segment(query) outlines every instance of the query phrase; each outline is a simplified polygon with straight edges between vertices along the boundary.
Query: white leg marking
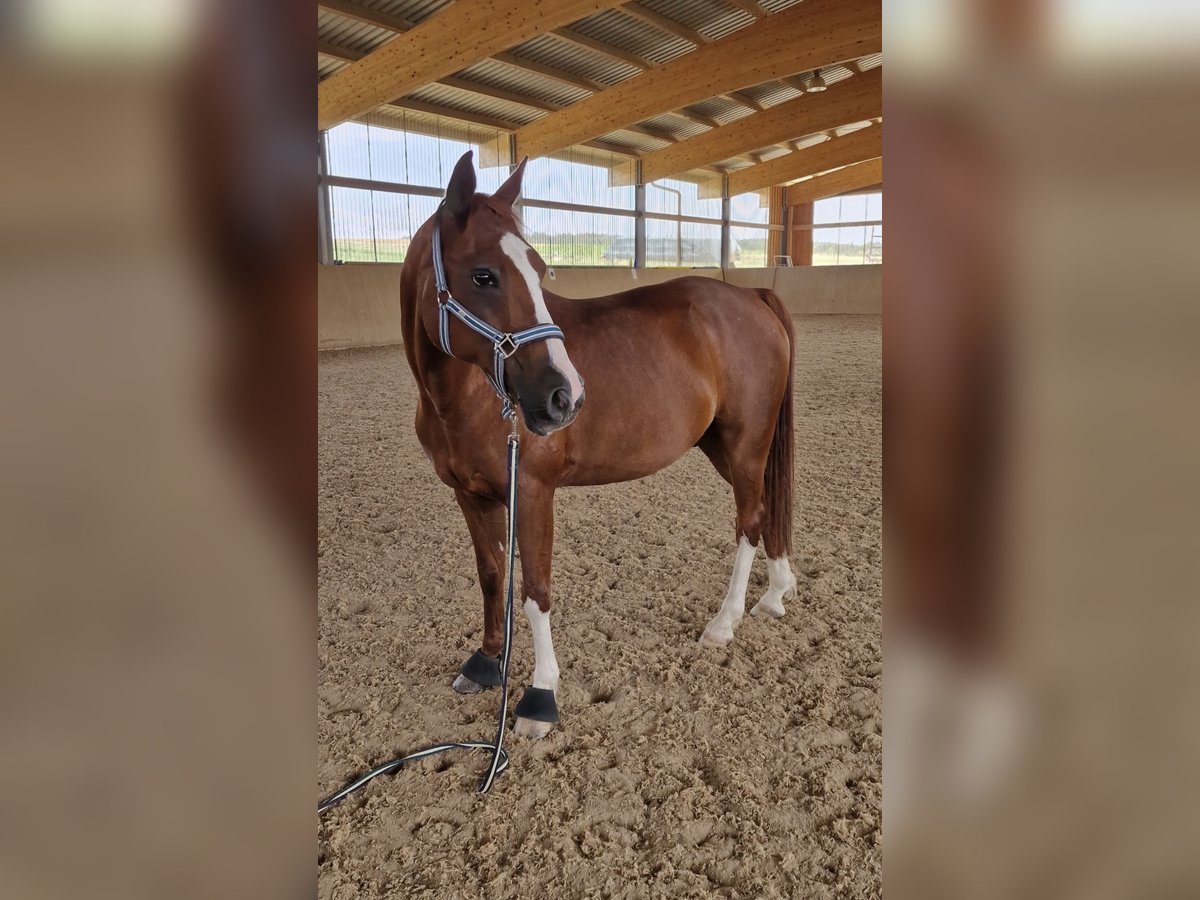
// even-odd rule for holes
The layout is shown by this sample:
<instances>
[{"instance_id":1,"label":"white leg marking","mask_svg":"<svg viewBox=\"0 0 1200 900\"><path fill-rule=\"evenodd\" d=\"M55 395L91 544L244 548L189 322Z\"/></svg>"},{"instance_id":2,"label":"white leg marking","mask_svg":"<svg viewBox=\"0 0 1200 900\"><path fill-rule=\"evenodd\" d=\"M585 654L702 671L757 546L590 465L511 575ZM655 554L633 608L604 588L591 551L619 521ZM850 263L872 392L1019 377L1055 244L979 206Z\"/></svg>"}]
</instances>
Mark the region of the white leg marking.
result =
<instances>
[{"instance_id":1,"label":"white leg marking","mask_svg":"<svg viewBox=\"0 0 1200 900\"><path fill-rule=\"evenodd\" d=\"M535 659L535 667L532 679L532 686L554 691L558 688L559 668L554 652L551 634L549 613L542 612L532 599L527 599L524 608L532 631Z\"/></svg>"},{"instance_id":2,"label":"white leg marking","mask_svg":"<svg viewBox=\"0 0 1200 900\"><path fill-rule=\"evenodd\" d=\"M733 640L733 629L741 620L744 612L745 598L750 573L757 547L750 544L746 537L742 536L739 542L728 592L717 615L710 621L699 640L702 645L714 647L724 647Z\"/></svg>"},{"instance_id":3,"label":"white leg marking","mask_svg":"<svg viewBox=\"0 0 1200 900\"><path fill-rule=\"evenodd\" d=\"M522 275L534 306L536 320L540 324L553 324L553 320L548 310L536 270L532 264L529 255L533 250L520 236L512 233L505 233L500 240L500 247ZM550 362L568 381L571 403L576 402L583 392L582 381L570 359L562 340L554 338L546 341Z\"/></svg>"},{"instance_id":4,"label":"white leg marking","mask_svg":"<svg viewBox=\"0 0 1200 900\"><path fill-rule=\"evenodd\" d=\"M549 613L543 613L532 599L527 599L524 608L530 624L533 640L535 659L535 667L531 682L532 687L556 691L559 678L559 668L554 652L551 635ZM539 739L548 734L553 727L552 723L535 721L518 716L514 724L514 733L526 738Z\"/></svg>"},{"instance_id":5,"label":"white leg marking","mask_svg":"<svg viewBox=\"0 0 1200 900\"><path fill-rule=\"evenodd\" d=\"M775 618L783 616L785 611L783 598L794 596L796 588L796 579L791 570L787 555L775 559L767 558L769 581L768 590L751 611L751 615Z\"/></svg>"}]
</instances>

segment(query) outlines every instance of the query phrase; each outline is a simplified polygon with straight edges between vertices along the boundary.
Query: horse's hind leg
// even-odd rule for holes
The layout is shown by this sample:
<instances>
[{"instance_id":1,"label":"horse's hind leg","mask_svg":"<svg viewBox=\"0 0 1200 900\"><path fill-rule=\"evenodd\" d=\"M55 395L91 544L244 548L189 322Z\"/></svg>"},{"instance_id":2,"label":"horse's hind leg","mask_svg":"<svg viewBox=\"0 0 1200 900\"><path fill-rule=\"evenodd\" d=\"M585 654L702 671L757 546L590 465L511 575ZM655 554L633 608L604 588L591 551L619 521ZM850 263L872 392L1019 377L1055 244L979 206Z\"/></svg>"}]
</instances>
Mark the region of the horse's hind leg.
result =
<instances>
[{"instance_id":1,"label":"horse's hind leg","mask_svg":"<svg viewBox=\"0 0 1200 900\"><path fill-rule=\"evenodd\" d=\"M699 640L705 646L724 647L734 639L734 629L743 617L749 577L762 531L762 498L768 441L752 438L744 433L732 442L719 432L709 432L699 445L718 470L733 486L736 509L736 526L737 548L733 569L727 593L716 616L709 622Z\"/></svg>"},{"instance_id":2,"label":"horse's hind leg","mask_svg":"<svg viewBox=\"0 0 1200 900\"><path fill-rule=\"evenodd\" d=\"M750 611L751 615L758 617L781 618L785 612L783 601L785 597L794 596L796 591L796 578L792 571L785 547L776 545L776 540L768 532L764 541L767 558L767 566L769 582L767 591Z\"/></svg>"},{"instance_id":3,"label":"horse's hind leg","mask_svg":"<svg viewBox=\"0 0 1200 900\"><path fill-rule=\"evenodd\" d=\"M505 508L500 502L456 489L456 498L464 515L474 544L480 586L484 603L484 630L481 647L463 665L453 684L454 689L460 693L475 693L487 687L494 687L500 683L499 655L503 642L503 594L506 563L504 542L505 534Z\"/></svg>"}]
</instances>

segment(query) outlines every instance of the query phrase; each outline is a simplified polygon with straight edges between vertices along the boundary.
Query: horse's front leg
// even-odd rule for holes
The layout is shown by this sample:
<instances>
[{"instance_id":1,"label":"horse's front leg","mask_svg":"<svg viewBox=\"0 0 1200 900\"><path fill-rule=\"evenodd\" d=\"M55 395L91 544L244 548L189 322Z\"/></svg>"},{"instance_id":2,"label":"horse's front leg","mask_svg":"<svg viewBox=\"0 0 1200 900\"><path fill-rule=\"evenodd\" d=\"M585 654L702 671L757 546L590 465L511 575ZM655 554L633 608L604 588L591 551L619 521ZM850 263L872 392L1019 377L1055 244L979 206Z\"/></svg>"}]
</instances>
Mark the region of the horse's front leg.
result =
<instances>
[{"instance_id":1,"label":"horse's front leg","mask_svg":"<svg viewBox=\"0 0 1200 900\"><path fill-rule=\"evenodd\" d=\"M504 541L506 536L505 507L498 501L460 490L455 490L456 498L464 515L474 546L480 585L484 603L484 630L481 646L463 665L452 687L460 693L475 693L485 688L499 685L501 676L498 658L503 644L504 583L506 562Z\"/></svg>"},{"instance_id":2,"label":"horse's front leg","mask_svg":"<svg viewBox=\"0 0 1200 900\"><path fill-rule=\"evenodd\" d=\"M531 481L520 484L518 527L518 547L521 555L523 605L532 633L535 661L532 679L516 709L515 733L533 739L544 737L558 720L558 715L555 693L558 685L559 669L552 642L550 624L554 488Z\"/></svg>"}]
</instances>

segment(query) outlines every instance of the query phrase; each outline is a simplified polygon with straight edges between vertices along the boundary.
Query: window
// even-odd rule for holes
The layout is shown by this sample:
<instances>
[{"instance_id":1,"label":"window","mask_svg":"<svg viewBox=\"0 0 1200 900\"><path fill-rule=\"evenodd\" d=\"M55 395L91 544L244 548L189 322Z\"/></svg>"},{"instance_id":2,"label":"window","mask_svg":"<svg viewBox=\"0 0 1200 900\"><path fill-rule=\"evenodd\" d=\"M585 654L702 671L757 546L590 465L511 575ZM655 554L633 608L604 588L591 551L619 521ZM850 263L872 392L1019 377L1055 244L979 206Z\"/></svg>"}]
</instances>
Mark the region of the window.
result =
<instances>
[{"instance_id":1,"label":"window","mask_svg":"<svg viewBox=\"0 0 1200 900\"><path fill-rule=\"evenodd\" d=\"M635 189L632 184L634 163L629 157L598 150L575 148L529 161L524 178L522 214L525 236L550 266L610 266L629 267L633 265L635 241Z\"/></svg>"},{"instance_id":2,"label":"window","mask_svg":"<svg viewBox=\"0 0 1200 900\"><path fill-rule=\"evenodd\" d=\"M606 215L602 213L540 208L528 204L523 211L524 236L549 266L633 266L635 220L633 216Z\"/></svg>"},{"instance_id":3,"label":"window","mask_svg":"<svg viewBox=\"0 0 1200 900\"><path fill-rule=\"evenodd\" d=\"M347 262L403 262L412 235L435 212L439 199L434 197L366 190L335 186L330 188L330 213L332 222L334 258Z\"/></svg>"},{"instance_id":4,"label":"window","mask_svg":"<svg viewBox=\"0 0 1200 900\"><path fill-rule=\"evenodd\" d=\"M730 197L730 218L731 222L730 245L730 261L733 266L742 268L763 267L770 265L773 261L768 259L769 214L767 190L741 194Z\"/></svg>"},{"instance_id":5,"label":"window","mask_svg":"<svg viewBox=\"0 0 1200 900\"><path fill-rule=\"evenodd\" d=\"M479 191L494 191L508 175L507 166L481 168L481 146L496 139L495 132L482 128L452 128L446 135L403 130L399 127L349 121L329 130L327 137L327 166L329 175L443 189L459 159L468 150L474 150ZM411 124L429 127L424 120L414 120Z\"/></svg>"},{"instance_id":6,"label":"window","mask_svg":"<svg viewBox=\"0 0 1200 900\"><path fill-rule=\"evenodd\" d=\"M689 173L690 177L678 179L662 179L645 186L646 223L646 267L720 267L722 243L722 207L719 178L706 173ZM703 186L706 194L717 192L715 197L701 196Z\"/></svg>"},{"instance_id":7,"label":"window","mask_svg":"<svg viewBox=\"0 0 1200 900\"><path fill-rule=\"evenodd\" d=\"M637 161L634 157L591 147L573 147L528 162L518 214L526 237L549 266L630 267L636 262L649 267L709 268L770 266L770 235L784 226L770 223L767 190L722 199L725 179L715 171L696 170L644 185L644 212L638 212ZM509 176L510 134L496 129L421 112L388 108L325 132L321 184L325 200L322 259L338 262L403 263L415 233L435 213L455 165L467 150L474 151L478 190L491 193ZM844 211L838 205L829 224L838 224ZM833 262L837 262L839 229L835 228ZM639 246L644 248L644 260L637 260Z\"/></svg>"},{"instance_id":8,"label":"window","mask_svg":"<svg viewBox=\"0 0 1200 900\"><path fill-rule=\"evenodd\" d=\"M492 164L508 157L508 135L499 131L422 114L397 112L339 125L326 134L326 177L333 259L343 262L403 262L413 235L435 211L456 163L466 150L475 150L478 190L491 193L509 176L509 166ZM604 151L578 148L530 161L525 172L521 210L525 235L550 266L632 266L636 221L632 158Z\"/></svg>"},{"instance_id":9,"label":"window","mask_svg":"<svg viewBox=\"0 0 1200 900\"><path fill-rule=\"evenodd\" d=\"M529 160L523 182L523 198L528 201L555 201L597 207L608 207L632 211L635 206L635 190L632 183L632 166L630 158L596 151L585 154L577 151L566 151L555 155Z\"/></svg>"},{"instance_id":10,"label":"window","mask_svg":"<svg viewBox=\"0 0 1200 900\"><path fill-rule=\"evenodd\" d=\"M882 192L857 194L819 200L814 203L813 265L853 265L882 263Z\"/></svg>"}]
</instances>

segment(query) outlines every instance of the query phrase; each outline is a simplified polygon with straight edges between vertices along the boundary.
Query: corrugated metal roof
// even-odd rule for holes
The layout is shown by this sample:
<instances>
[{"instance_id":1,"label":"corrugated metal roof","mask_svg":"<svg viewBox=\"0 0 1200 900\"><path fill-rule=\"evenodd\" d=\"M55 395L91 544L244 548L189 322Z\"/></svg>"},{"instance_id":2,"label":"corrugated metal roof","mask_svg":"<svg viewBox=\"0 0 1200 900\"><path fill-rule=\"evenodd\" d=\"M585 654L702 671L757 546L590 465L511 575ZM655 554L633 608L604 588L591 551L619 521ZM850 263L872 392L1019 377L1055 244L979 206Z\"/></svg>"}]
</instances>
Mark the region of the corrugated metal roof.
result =
<instances>
[{"instance_id":1,"label":"corrugated metal roof","mask_svg":"<svg viewBox=\"0 0 1200 900\"><path fill-rule=\"evenodd\" d=\"M585 50L577 45L571 44L549 35L540 35L513 48L511 52L515 55L611 86L637 74L639 70L622 61Z\"/></svg>"},{"instance_id":2,"label":"corrugated metal roof","mask_svg":"<svg viewBox=\"0 0 1200 900\"><path fill-rule=\"evenodd\" d=\"M616 10L607 10L572 25L572 29L660 64L689 52L693 48L690 43L678 37L670 35L642 21Z\"/></svg>"},{"instance_id":3,"label":"corrugated metal roof","mask_svg":"<svg viewBox=\"0 0 1200 900\"><path fill-rule=\"evenodd\" d=\"M821 69L821 74L827 85L830 85L853 77L855 73L843 65L836 65L827 67Z\"/></svg>"},{"instance_id":4,"label":"corrugated metal roof","mask_svg":"<svg viewBox=\"0 0 1200 900\"><path fill-rule=\"evenodd\" d=\"M834 130L838 136L846 135L869 127L873 124L870 120L840 126Z\"/></svg>"},{"instance_id":5,"label":"corrugated metal roof","mask_svg":"<svg viewBox=\"0 0 1200 900\"><path fill-rule=\"evenodd\" d=\"M693 113L713 119L719 124L728 124L741 118L754 111L741 104L718 96L697 103L689 104L686 108Z\"/></svg>"},{"instance_id":6,"label":"corrugated metal roof","mask_svg":"<svg viewBox=\"0 0 1200 900\"><path fill-rule=\"evenodd\" d=\"M692 51L691 42L617 9L605 9L569 26L581 35L658 65ZM641 68L608 53L545 33L508 50L513 57L609 87L639 74ZM539 73L487 58L455 74L481 86L529 98L532 102L566 107L592 94L591 90ZM756 21L752 15L727 0L640 0L645 7L715 41ZM431 83L410 94L412 98L450 110L522 125L546 114L539 108L455 87ZM318 9L317 24L319 40L354 53L368 53L394 37L395 31ZM373 10L386 19L418 23L445 9L454 0L354 0L368 17ZM688 110L721 126L755 113L745 104L716 96L690 105ZM681 141L707 131L709 126L675 112L657 115L639 124ZM801 95L797 88L778 80L744 88L741 92L756 103L769 108ZM651 136L621 128L602 137L601 142L639 154L670 145ZM829 85L853 76L854 72L843 64L821 70ZM343 67L345 63L319 55L318 78L324 78ZM773 14L803 0L760 0L760 5ZM858 60L858 66L867 70L882 65L882 53ZM744 159L720 161L733 169L747 164ZM784 151L764 148L767 155ZM797 72L802 79L812 73Z\"/></svg>"},{"instance_id":7,"label":"corrugated metal roof","mask_svg":"<svg viewBox=\"0 0 1200 900\"><path fill-rule=\"evenodd\" d=\"M829 139L827 135L821 133L806 136L794 141L795 145L802 149L808 148L824 142Z\"/></svg>"},{"instance_id":8,"label":"corrugated metal roof","mask_svg":"<svg viewBox=\"0 0 1200 900\"><path fill-rule=\"evenodd\" d=\"M393 32L324 11L319 11L317 17L317 30L318 40L361 52L368 52L393 37Z\"/></svg>"},{"instance_id":9,"label":"corrugated metal roof","mask_svg":"<svg viewBox=\"0 0 1200 900\"><path fill-rule=\"evenodd\" d=\"M759 4L770 13L776 13L796 5L803 0L758 0Z\"/></svg>"},{"instance_id":10,"label":"corrugated metal roof","mask_svg":"<svg viewBox=\"0 0 1200 900\"><path fill-rule=\"evenodd\" d=\"M318 80L325 78L346 65L344 62L327 57L318 55L317 68L317 74Z\"/></svg>"},{"instance_id":11,"label":"corrugated metal roof","mask_svg":"<svg viewBox=\"0 0 1200 900\"><path fill-rule=\"evenodd\" d=\"M416 99L441 106L492 117L519 125L525 124L545 114L529 107L508 101L441 84L430 84L406 95Z\"/></svg>"},{"instance_id":12,"label":"corrugated metal roof","mask_svg":"<svg viewBox=\"0 0 1200 900\"><path fill-rule=\"evenodd\" d=\"M383 12L418 23L440 11L451 4L454 0L355 0L358 5Z\"/></svg>"},{"instance_id":13,"label":"corrugated metal roof","mask_svg":"<svg viewBox=\"0 0 1200 900\"><path fill-rule=\"evenodd\" d=\"M647 153L670 145L670 142L658 140L650 136L630 131L620 129L605 134L600 137L601 141L628 147L639 153Z\"/></svg>"},{"instance_id":14,"label":"corrugated metal roof","mask_svg":"<svg viewBox=\"0 0 1200 900\"><path fill-rule=\"evenodd\" d=\"M589 96L591 92L580 88L493 60L487 59L473 65L457 73L463 77L534 98L565 106Z\"/></svg>"},{"instance_id":15,"label":"corrugated metal roof","mask_svg":"<svg viewBox=\"0 0 1200 900\"><path fill-rule=\"evenodd\" d=\"M774 144L773 146L762 148L754 152L762 161L766 161L790 154L790 150Z\"/></svg>"},{"instance_id":16,"label":"corrugated metal roof","mask_svg":"<svg viewBox=\"0 0 1200 900\"><path fill-rule=\"evenodd\" d=\"M743 89L743 93L767 107L778 105L798 97L802 92L795 87L779 81L773 81Z\"/></svg>"},{"instance_id":17,"label":"corrugated metal roof","mask_svg":"<svg viewBox=\"0 0 1200 900\"><path fill-rule=\"evenodd\" d=\"M691 137L709 130L707 126L689 119L679 113L668 113L645 120L641 124L672 135L677 138L684 139Z\"/></svg>"},{"instance_id":18,"label":"corrugated metal roof","mask_svg":"<svg viewBox=\"0 0 1200 900\"><path fill-rule=\"evenodd\" d=\"M667 18L690 28L713 40L717 40L756 21L751 14L722 0L640 0L643 6Z\"/></svg>"}]
</instances>

